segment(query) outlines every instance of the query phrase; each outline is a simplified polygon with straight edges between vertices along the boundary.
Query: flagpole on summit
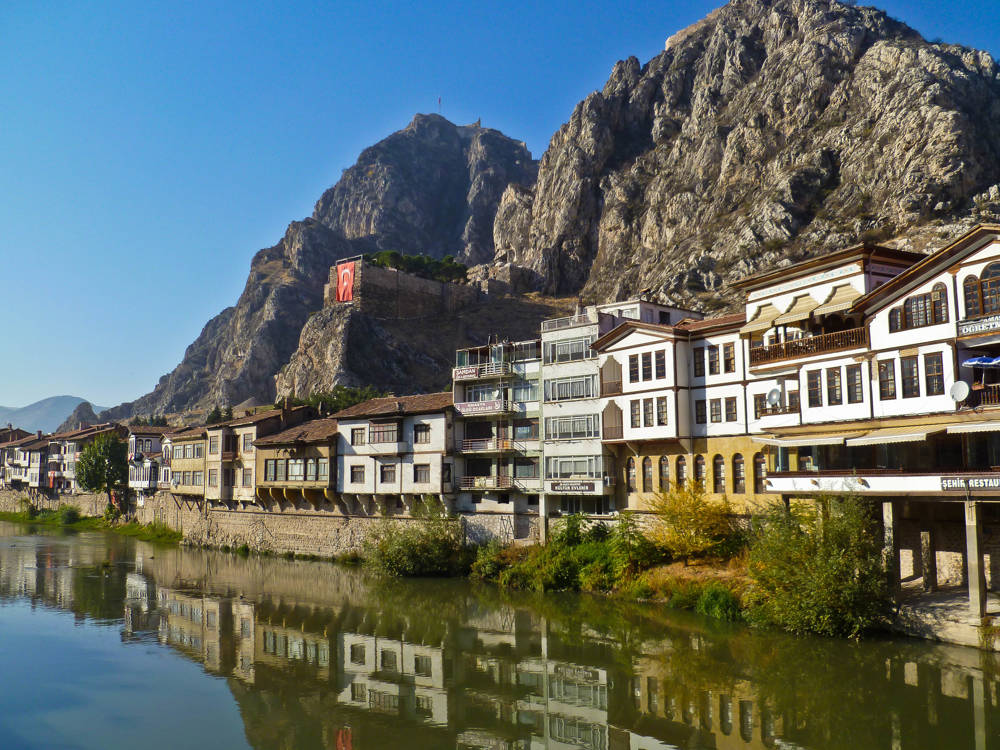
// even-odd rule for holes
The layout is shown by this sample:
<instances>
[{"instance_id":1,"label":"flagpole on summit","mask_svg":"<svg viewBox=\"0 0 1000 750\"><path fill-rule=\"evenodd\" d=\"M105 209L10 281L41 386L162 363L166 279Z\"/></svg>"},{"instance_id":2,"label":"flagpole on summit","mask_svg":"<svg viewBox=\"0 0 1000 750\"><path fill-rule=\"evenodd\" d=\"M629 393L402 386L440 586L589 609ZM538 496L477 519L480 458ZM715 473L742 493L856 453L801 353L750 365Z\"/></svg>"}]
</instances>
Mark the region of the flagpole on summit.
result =
<instances>
[{"instance_id":1,"label":"flagpole on summit","mask_svg":"<svg viewBox=\"0 0 1000 750\"><path fill-rule=\"evenodd\" d=\"M441 103L441 98L440 96L438 97L438 101L439 115L440 115L442 110Z\"/></svg>"}]
</instances>

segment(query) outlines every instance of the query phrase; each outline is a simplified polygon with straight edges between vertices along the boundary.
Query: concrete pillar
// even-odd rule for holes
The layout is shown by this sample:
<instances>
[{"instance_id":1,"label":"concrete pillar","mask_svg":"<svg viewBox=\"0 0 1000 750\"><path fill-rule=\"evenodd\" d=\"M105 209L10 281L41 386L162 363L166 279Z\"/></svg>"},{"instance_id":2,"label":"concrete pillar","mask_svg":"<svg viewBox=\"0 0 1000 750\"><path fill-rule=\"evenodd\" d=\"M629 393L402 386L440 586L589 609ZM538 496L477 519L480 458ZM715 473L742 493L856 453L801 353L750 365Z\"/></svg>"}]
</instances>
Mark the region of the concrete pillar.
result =
<instances>
[{"instance_id":1,"label":"concrete pillar","mask_svg":"<svg viewBox=\"0 0 1000 750\"><path fill-rule=\"evenodd\" d=\"M965 501L967 575L969 595L969 610L976 618L982 618L986 612L986 596L985 577L983 567L982 540L982 529L979 511L979 503L972 501Z\"/></svg>"},{"instance_id":2,"label":"concrete pillar","mask_svg":"<svg viewBox=\"0 0 1000 750\"><path fill-rule=\"evenodd\" d=\"M936 546L933 530L922 530L920 534L921 548L921 564L923 575L923 589L926 591L935 591L937 587Z\"/></svg>"},{"instance_id":3,"label":"concrete pillar","mask_svg":"<svg viewBox=\"0 0 1000 750\"><path fill-rule=\"evenodd\" d=\"M893 500L882 501L882 509L884 529L884 548L883 552L890 595L894 598L898 598L900 587L900 568L898 538L898 531L899 515Z\"/></svg>"}]
</instances>

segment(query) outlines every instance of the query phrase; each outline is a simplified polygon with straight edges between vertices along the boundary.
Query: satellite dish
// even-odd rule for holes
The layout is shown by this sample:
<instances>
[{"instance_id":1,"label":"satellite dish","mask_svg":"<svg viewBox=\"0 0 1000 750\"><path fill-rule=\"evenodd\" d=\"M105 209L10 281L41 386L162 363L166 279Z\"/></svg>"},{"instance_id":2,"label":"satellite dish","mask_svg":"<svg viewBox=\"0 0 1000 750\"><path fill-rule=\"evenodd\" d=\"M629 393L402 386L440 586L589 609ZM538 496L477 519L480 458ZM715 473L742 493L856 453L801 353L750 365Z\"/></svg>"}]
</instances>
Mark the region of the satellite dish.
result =
<instances>
[{"instance_id":1,"label":"satellite dish","mask_svg":"<svg viewBox=\"0 0 1000 750\"><path fill-rule=\"evenodd\" d=\"M962 402L969 396L970 388L968 384L964 381L955 381L949 390L949 396L956 402Z\"/></svg>"},{"instance_id":2,"label":"satellite dish","mask_svg":"<svg viewBox=\"0 0 1000 750\"><path fill-rule=\"evenodd\" d=\"M781 392L778 388L774 388L767 393L766 400L768 404L773 407L778 406L781 402Z\"/></svg>"}]
</instances>

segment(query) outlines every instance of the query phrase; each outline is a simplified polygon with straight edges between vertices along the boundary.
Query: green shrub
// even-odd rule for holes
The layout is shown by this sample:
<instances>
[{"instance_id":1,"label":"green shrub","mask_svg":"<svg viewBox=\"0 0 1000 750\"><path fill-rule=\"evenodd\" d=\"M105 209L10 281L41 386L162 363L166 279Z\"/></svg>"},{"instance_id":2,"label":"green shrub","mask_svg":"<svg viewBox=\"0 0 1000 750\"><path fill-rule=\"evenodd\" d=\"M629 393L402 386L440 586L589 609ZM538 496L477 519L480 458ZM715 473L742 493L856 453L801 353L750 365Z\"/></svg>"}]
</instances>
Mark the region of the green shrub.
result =
<instances>
[{"instance_id":1,"label":"green shrub","mask_svg":"<svg viewBox=\"0 0 1000 750\"><path fill-rule=\"evenodd\" d=\"M118 507L108 502L105 507L103 514L103 519L111 524L120 518L121 513Z\"/></svg>"},{"instance_id":2,"label":"green shrub","mask_svg":"<svg viewBox=\"0 0 1000 750\"><path fill-rule=\"evenodd\" d=\"M418 511L419 520L405 523L386 519L376 526L365 543L364 557L371 568L383 574L400 577L465 575L470 570L474 551L464 545L461 523L457 518L449 516L439 501L433 498L426 498Z\"/></svg>"},{"instance_id":3,"label":"green shrub","mask_svg":"<svg viewBox=\"0 0 1000 750\"><path fill-rule=\"evenodd\" d=\"M749 593L749 616L754 622L779 626L791 632L856 637L884 622L891 604L882 557L881 538L877 524L864 504L855 497L819 500L822 514L811 510L776 511L755 520L755 535L750 548L749 571L752 583Z\"/></svg>"},{"instance_id":4,"label":"green shrub","mask_svg":"<svg viewBox=\"0 0 1000 750\"><path fill-rule=\"evenodd\" d=\"M29 498L22 498L19 503L21 513L29 520L37 518L38 513L38 509Z\"/></svg>"},{"instance_id":5,"label":"green shrub","mask_svg":"<svg viewBox=\"0 0 1000 750\"><path fill-rule=\"evenodd\" d=\"M244 557L248 557L250 553L249 545L245 543L236 548L235 552L239 555Z\"/></svg>"},{"instance_id":6,"label":"green shrub","mask_svg":"<svg viewBox=\"0 0 1000 750\"><path fill-rule=\"evenodd\" d=\"M74 524L80 520L80 513L78 509L72 506L64 505L58 509L59 519L61 524L66 526Z\"/></svg>"},{"instance_id":7,"label":"green shrub","mask_svg":"<svg viewBox=\"0 0 1000 750\"><path fill-rule=\"evenodd\" d=\"M695 605L695 611L705 616L725 621L732 622L740 620L742 616L740 602L736 594L719 582L712 582L703 588Z\"/></svg>"}]
</instances>

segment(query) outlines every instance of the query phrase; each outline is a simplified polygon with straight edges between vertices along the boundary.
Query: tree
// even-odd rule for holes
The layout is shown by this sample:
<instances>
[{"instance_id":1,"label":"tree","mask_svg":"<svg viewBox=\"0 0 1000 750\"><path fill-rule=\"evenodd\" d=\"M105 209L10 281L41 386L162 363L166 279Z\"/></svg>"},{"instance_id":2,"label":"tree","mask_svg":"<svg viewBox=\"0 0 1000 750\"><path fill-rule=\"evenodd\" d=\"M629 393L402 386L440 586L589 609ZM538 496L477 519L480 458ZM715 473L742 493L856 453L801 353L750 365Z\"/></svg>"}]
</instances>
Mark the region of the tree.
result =
<instances>
[{"instance_id":1,"label":"tree","mask_svg":"<svg viewBox=\"0 0 1000 750\"><path fill-rule=\"evenodd\" d=\"M336 385L329 391L316 392L305 399L294 398L289 400L293 406L309 405L326 413L335 413L354 405L371 399L385 396L386 394L369 385L355 387ZM282 404L282 398L275 403L275 408L280 408Z\"/></svg>"},{"instance_id":2,"label":"tree","mask_svg":"<svg viewBox=\"0 0 1000 750\"><path fill-rule=\"evenodd\" d=\"M84 448L76 465L76 478L81 487L91 492L107 494L109 505L115 506L115 493L122 499L127 486L128 473L127 458L127 444L115 433L105 433L97 436L95 440ZM117 506L119 511L124 510L120 501Z\"/></svg>"},{"instance_id":3,"label":"tree","mask_svg":"<svg viewBox=\"0 0 1000 750\"><path fill-rule=\"evenodd\" d=\"M704 488L700 482L689 481L679 486L675 484L669 491L658 493L648 504L656 519L650 533L651 537L675 556L682 557L686 566L690 557L705 553L725 540L733 531L730 506L727 501L717 502L707 500Z\"/></svg>"},{"instance_id":4,"label":"tree","mask_svg":"<svg viewBox=\"0 0 1000 750\"><path fill-rule=\"evenodd\" d=\"M227 406L225 410L224 410L222 414L221 421L225 422L229 421L233 419L233 411L231 406Z\"/></svg>"},{"instance_id":5,"label":"tree","mask_svg":"<svg viewBox=\"0 0 1000 750\"><path fill-rule=\"evenodd\" d=\"M223 415L221 410L217 404L209 413L206 418L206 424L208 425L217 424L223 420Z\"/></svg>"}]
</instances>

